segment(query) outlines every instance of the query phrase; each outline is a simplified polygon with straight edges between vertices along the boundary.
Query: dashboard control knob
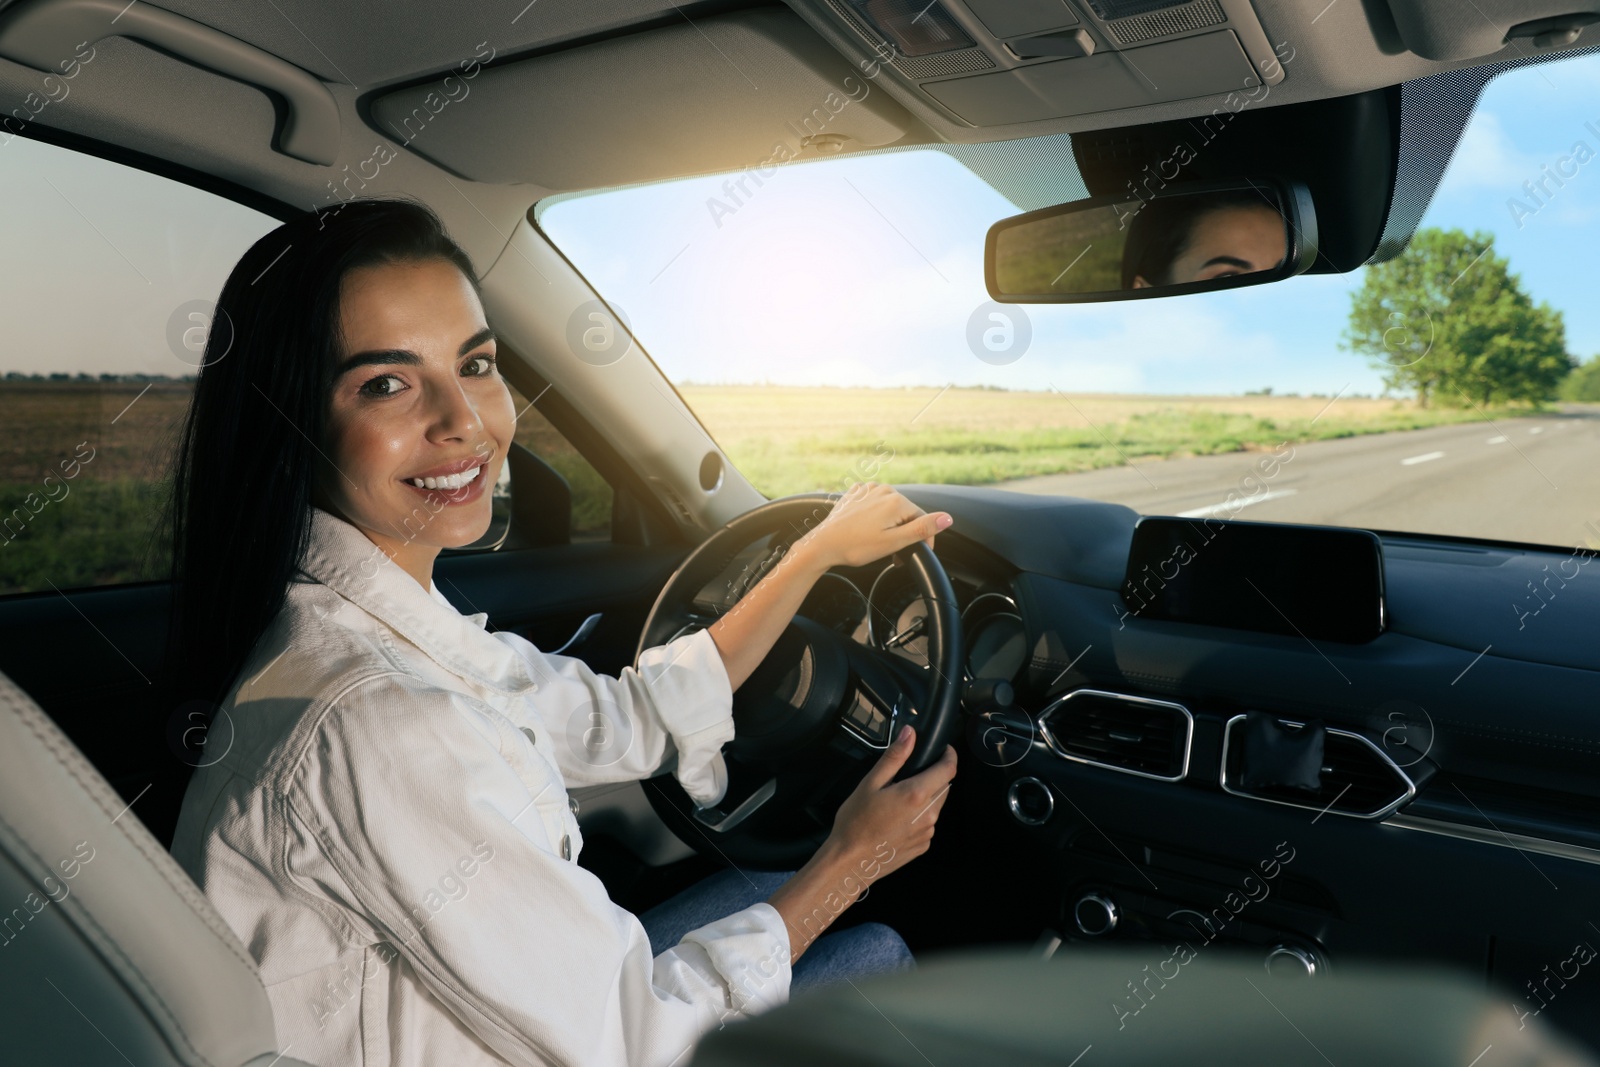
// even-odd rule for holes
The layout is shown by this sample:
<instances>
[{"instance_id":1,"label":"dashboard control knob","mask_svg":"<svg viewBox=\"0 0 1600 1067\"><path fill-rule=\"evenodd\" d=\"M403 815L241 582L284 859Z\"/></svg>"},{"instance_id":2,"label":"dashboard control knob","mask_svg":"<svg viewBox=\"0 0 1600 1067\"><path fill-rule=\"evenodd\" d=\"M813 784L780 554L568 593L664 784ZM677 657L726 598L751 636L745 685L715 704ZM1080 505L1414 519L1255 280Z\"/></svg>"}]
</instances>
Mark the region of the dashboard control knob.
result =
<instances>
[{"instance_id":1,"label":"dashboard control knob","mask_svg":"<svg viewBox=\"0 0 1600 1067\"><path fill-rule=\"evenodd\" d=\"M1298 945L1279 943L1268 950L1264 961L1267 972L1274 977L1287 978L1314 977L1324 972L1325 967L1315 951Z\"/></svg>"},{"instance_id":2,"label":"dashboard control knob","mask_svg":"<svg viewBox=\"0 0 1600 1067\"><path fill-rule=\"evenodd\" d=\"M1015 697L1014 689L1009 681L996 679L977 679L970 682L965 688L962 698L963 703L969 711L978 711L995 708L1008 708L1013 705Z\"/></svg>"},{"instance_id":3,"label":"dashboard control knob","mask_svg":"<svg viewBox=\"0 0 1600 1067\"><path fill-rule=\"evenodd\" d=\"M1054 805L1053 795L1049 786L1038 778L1027 776L1014 780L1007 790L1007 806L1013 817L1024 825L1035 826L1044 824L1053 815Z\"/></svg>"},{"instance_id":4,"label":"dashboard control knob","mask_svg":"<svg viewBox=\"0 0 1600 1067\"><path fill-rule=\"evenodd\" d=\"M1084 934L1093 937L1105 936L1116 928L1119 918L1119 911L1113 900L1100 894L1091 892L1080 897L1073 909L1073 919L1078 930Z\"/></svg>"}]
</instances>

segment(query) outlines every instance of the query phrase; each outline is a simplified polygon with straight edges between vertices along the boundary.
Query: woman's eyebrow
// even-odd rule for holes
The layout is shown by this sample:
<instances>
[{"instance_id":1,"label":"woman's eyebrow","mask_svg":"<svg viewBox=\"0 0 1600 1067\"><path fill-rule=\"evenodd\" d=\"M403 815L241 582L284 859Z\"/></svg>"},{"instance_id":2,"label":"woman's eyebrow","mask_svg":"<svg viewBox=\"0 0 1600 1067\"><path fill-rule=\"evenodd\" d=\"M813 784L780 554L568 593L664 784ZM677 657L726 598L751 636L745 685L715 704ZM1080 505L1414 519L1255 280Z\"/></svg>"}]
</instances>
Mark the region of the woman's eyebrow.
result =
<instances>
[{"instance_id":1,"label":"woman's eyebrow","mask_svg":"<svg viewBox=\"0 0 1600 1067\"><path fill-rule=\"evenodd\" d=\"M1226 254L1213 257L1201 265L1199 269L1203 270L1215 265L1225 265L1237 267L1246 270L1253 270L1254 266L1251 262L1236 256Z\"/></svg>"},{"instance_id":2,"label":"woman's eyebrow","mask_svg":"<svg viewBox=\"0 0 1600 1067\"><path fill-rule=\"evenodd\" d=\"M372 365L397 365L420 366L424 361L414 353L407 350L372 350L356 354L341 362L336 369L335 379L358 367Z\"/></svg>"},{"instance_id":3,"label":"woman's eyebrow","mask_svg":"<svg viewBox=\"0 0 1600 1067\"><path fill-rule=\"evenodd\" d=\"M497 339L494 330L487 326L470 336L459 348L458 355L465 356L473 349L489 341Z\"/></svg>"},{"instance_id":4,"label":"woman's eyebrow","mask_svg":"<svg viewBox=\"0 0 1600 1067\"><path fill-rule=\"evenodd\" d=\"M399 349L365 351L351 356L340 363L336 369L335 378L361 366L376 365L396 365L419 366L424 362L415 352ZM464 356L473 349L496 338L492 328L485 327L471 336L459 347L458 354Z\"/></svg>"}]
</instances>

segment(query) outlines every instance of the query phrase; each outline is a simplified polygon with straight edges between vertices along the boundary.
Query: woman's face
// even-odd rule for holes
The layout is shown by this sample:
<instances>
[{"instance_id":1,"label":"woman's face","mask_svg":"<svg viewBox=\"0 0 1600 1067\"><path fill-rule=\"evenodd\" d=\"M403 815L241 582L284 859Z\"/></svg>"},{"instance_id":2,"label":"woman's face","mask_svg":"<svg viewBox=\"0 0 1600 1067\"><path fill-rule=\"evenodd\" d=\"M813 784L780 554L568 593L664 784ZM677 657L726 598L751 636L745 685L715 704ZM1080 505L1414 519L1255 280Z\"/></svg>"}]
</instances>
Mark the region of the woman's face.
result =
<instances>
[{"instance_id":1,"label":"woman's face","mask_svg":"<svg viewBox=\"0 0 1600 1067\"><path fill-rule=\"evenodd\" d=\"M361 268L345 275L340 294L341 349L330 392L327 436L323 450L337 470L325 470L319 481L319 503L352 522L425 586L438 550L468 544L484 535L491 521L492 492L514 432L515 415L510 394L495 365L496 345L473 287L453 263L440 259Z\"/></svg>"},{"instance_id":2,"label":"woman's face","mask_svg":"<svg viewBox=\"0 0 1600 1067\"><path fill-rule=\"evenodd\" d=\"M1264 204L1231 207L1205 212L1195 223L1183 248L1174 260L1170 271L1172 283L1208 280L1274 269L1282 263L1287 251L1287 235L1283 218L1274 208Z\"/></svg>"}]
</instances>

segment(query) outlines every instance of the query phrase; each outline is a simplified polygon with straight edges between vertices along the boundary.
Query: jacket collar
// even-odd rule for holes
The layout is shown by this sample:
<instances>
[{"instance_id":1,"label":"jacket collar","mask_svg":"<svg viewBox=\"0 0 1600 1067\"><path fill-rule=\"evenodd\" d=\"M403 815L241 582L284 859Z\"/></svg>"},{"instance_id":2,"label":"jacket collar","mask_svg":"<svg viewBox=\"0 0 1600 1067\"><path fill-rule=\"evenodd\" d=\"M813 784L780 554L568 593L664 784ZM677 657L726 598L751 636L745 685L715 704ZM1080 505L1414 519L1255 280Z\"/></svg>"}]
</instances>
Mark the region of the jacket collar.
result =
<instances>
[{"instance_id":1,"label":"jacket collar","mask_svg":"<svg viewBox=\"0 0 1600 1067\"><path fill-rule=\"evenodd\" d=\"M314 506L308 547L299 569L398 633L446 670L506 693L521 693L538 689L529 663L511 647L486 630L487 614L462 615L435 587L426 590L353 524Z\"/></svg>"}]
</instances>

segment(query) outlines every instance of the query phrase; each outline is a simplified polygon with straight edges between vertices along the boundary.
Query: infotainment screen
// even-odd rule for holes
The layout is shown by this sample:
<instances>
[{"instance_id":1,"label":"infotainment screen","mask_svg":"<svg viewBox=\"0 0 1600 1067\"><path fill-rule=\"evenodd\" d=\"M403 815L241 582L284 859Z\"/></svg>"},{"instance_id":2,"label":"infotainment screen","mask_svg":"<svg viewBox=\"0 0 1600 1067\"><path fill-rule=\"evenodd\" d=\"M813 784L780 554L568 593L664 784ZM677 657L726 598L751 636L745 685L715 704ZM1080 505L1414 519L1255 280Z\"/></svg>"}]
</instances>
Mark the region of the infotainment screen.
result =
<instances>
[{"instance_id":1,"label":"infotainment screen","mask_svg":"<svg viewBox=\"0 0 1600 1067\"><path fill-rule=\"evenodd\" d=\"M1185 622L1348 643L1370 642L1385 626L1382 545L1375 533L1346 528L1149 516L1137 521L1122 594L1128 617Z\"/></svg>"}]
</instances>

